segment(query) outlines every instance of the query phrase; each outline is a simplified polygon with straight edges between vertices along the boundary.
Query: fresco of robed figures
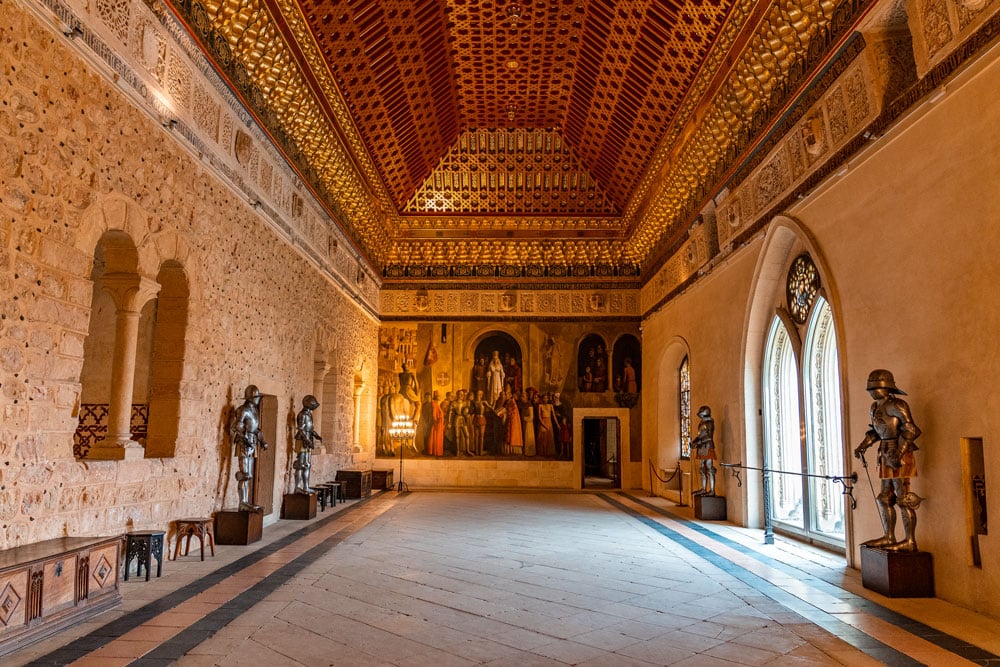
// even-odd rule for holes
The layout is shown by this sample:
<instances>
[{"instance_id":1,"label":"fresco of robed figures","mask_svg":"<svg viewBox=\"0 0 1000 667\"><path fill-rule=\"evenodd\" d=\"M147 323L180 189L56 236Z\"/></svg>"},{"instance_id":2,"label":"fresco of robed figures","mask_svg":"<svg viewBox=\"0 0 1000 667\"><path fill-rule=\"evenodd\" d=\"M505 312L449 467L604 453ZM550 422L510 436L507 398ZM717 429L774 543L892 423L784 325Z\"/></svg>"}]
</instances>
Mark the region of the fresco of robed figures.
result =
<instances>
[{"instance_id":1,"label":"fresco of robed figures","mask_svg":"<svg viewBox=\"0 0 1000 667\"><path fill-rule=\"evenodd\" d=\"M525 378L521 346L511 335L500 331L490 332L476 343L472 361L468 368L456 368L454 386L459 388L444 391L431 386L417 387L416 359L422 357L423 377L431 378L427 385L439 384L446 376L433 370L439 356L436 343L431 339L422 355L413 350L414 334L392 329L385 337L380 363L377 455L383 457L396 456L399 450L388 434L393 418L391 406L403 387L409 396L419 396L418 400L410 402L413 416L417 417L414 441L407 444L407 455L422 458L463 458L474 459L497 458L542 460L572 460L572 412L558 391L540 391L536 386L552 387L550 380ZM538 357L547 359L543 374L551 378L551 336L547 336ZM404 341L408 346L405 354L393 356L392 347ZM395 372L385 368L391 364Z\"/></svg>"}]
</instances>

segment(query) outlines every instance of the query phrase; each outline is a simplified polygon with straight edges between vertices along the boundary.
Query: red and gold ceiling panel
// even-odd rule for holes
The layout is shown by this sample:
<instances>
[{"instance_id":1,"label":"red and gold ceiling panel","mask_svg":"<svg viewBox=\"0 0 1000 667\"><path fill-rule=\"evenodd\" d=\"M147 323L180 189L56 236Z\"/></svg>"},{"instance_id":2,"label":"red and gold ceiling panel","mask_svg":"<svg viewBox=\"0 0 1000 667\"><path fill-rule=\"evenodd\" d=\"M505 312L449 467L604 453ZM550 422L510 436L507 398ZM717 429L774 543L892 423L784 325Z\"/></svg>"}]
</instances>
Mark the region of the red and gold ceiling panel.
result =
<instances>
[{"instance_id":1,"label":"red and gold ceiling panel","mask_svg":"<svg viewBox=\"0 0 1000 667\"><path fill-rule=\"evenodd\" d=\"M667 127L671 123L733 5L733 0L671 1L565 0L426 0L418 3L399 0L304 0L301 7L310 32L343 95L398 211L414 212L415 194L461 132L472 130L556 129L573 149L589 175L610 201L610 209L623 210ZM538 210L533 192L511 212ZM481 213L499 212L488 198L483 201ZM426 212L435 212L435 198L417 197L430 204ZM534 174L516 174L515 180L529 180ZM560 213L559 206L545 212Z\"/></svg>"},{"instance_id":2,"label":"red and gold ceiling panel","mask_svg":"<svg viewBox=\"0 0 1000 667\"><path fill-rule=\"evenodd\" d=\"M681 237L704 201L748 152L870 5L871 0L305 0L168 0L301 174L378 269L391 278L436 265L442 275L470 275L452 267L456 262L487 275L504 262L523 267L545 264L544 275L629 275L656 262Z\"/></svg>"}]
</instances>

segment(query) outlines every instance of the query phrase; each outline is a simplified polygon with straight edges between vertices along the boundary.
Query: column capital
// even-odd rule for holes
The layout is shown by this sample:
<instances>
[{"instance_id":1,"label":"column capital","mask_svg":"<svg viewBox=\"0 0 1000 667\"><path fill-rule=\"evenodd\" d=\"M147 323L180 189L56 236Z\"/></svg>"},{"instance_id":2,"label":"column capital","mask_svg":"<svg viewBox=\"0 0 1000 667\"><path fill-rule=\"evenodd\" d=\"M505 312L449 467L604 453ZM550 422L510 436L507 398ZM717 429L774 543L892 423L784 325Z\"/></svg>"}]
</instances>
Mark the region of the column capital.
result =
<instances>
[{"instance_id":1,"label":"column capital","mask_svg":"<svg viewBox=\"0 0 1000 667\"><path fill-rule=\"evenodd\" d=\"M111 296L115 303L118 312L129 312L138 313L149 300L157 295L161 287L155 280L132 273L105 273L101 279L104 290Z\"/></svg>"}]
</instances>

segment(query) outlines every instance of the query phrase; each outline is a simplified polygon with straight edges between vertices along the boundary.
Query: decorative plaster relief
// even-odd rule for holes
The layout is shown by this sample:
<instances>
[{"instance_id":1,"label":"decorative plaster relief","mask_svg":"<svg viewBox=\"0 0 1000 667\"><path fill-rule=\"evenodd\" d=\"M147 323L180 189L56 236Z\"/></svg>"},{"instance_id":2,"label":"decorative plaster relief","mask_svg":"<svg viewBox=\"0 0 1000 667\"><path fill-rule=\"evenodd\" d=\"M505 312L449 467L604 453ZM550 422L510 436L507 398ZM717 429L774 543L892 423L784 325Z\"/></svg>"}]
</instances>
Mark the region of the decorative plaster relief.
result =
<instances>
[{"instance_id":1,"label":"decorative plaster relief","mask_svg":"<svg viewBox=\"0 0 1000 667\"><path fill-rule=\"evenodd\" d=\"M603 291L586 290L568 291L530 290L497 292L488 290L471 291L383 290L380 313L385 317L416 316L424 315L466 317L501 314L515 314L536 317L590 316L596 315L623 316L633 316L637 314L638 290L619 290ZM700 249L697 254L701 262L704 254Z\"/></svg>"},{"instance_id":2,"label":"decorative plaster relief","mask_svg":"<svg viewBox=\"0 0 1000 667\"><path fill-rule=\"evenodd\" d=\"M741 183L732 188L725 199L718 203L717 228L720 250L729 252L731 240L771 207L874 119L880 111L881 92L892 73L887 69L877 70L874 56L856 59L821 98L811 107L765 160ZM672 282L667 280L664 287Z\"/></svg>"},{"instance_id":3,"label":"decorative plaster relief","mask_svg":"<svg viewBox=\"0 0 1000 667\"><path fill-rule=\"evenodd\" d=\"M947 0L920 0L920 15L923 26L923 34L929 60L933 60L936 55L953 39L954 35L948 13Z\"/></svg>"},{"instance_id":4,"label":"decorative plaster relief","mask_svg":"<svg viewBox=\"0 0 1000 667\"><path fill-rule=\"evenodd\" d=\"M922 77L956 50L967 38L995 16L1000 9L1000 0L908 0L907 5L910 30L913 36L913 49L918 75Z\"/></svg>"},{"instance_id":5,"label":"decorative plaster relief","mask_svg":"<svg viewBox=\"0 0 1000 667\"><path fill-rule=\"evenodd\" d=\"M706 265L709 259L706 224L701 224L692 228L688 238L677 253L673 255L639 293L638 304L642 313L646 313L663 298ZM724 206L720 204L717 211L720 216ZM626 297L623 308L629 303Z\"/></svg>"}]
</instances>

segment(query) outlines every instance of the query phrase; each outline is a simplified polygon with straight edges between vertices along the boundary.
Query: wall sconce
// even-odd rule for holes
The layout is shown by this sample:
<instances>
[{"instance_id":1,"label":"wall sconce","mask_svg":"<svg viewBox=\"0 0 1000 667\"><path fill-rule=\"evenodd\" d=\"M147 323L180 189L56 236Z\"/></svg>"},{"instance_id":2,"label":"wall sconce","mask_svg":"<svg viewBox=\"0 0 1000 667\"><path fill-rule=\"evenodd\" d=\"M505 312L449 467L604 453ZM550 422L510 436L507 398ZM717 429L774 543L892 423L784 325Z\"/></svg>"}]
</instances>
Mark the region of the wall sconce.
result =
<instances>
[{"instance_id":1,"label":"wall sconce","mask_svg":"<svg viewBox=\"0 0 1000 667\"><path fill-rule=\"evenodd\" d=\"M447 343L447 324L442 323L441 325L440 342L443 343Z\"/></svg>"}]
</instances>

